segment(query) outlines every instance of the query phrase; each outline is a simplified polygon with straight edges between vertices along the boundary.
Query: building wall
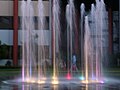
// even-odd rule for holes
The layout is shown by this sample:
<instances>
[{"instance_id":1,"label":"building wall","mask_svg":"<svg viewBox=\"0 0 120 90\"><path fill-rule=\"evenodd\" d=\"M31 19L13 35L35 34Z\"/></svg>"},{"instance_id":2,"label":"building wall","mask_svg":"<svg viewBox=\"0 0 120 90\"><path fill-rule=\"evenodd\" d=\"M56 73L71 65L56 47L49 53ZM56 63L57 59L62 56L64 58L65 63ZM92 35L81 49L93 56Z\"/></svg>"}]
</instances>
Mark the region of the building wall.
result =
<instances>
[{"instance_id":1,"label":"building wall","mask_svg":"<svg viewBox=\"0 0 120 90\"><path fill-rule=\"evenodd\" d=\"M3 44L7 45L7 46L12 48L12 49L7 49L8 54L10 52L12 52L9 50L13 50L13 5L13 0L0 0L0 39L2 46ZM43 33L44 33L46 37L45 38L45 42L41 43L38 44L43 45L44 45L50 48L46 48L50 50L47 50L50 52L51 43L50 42L51 39L49 27L49 12L50 14L49 9L49 1L43 1L44 7L45 7L45 11L44 12L47 24L47 26L46 26L47 28L44 28ZM19 26L18 29L18 46L20 47L22 43L22 35L21 24L20 26L21 22L21 1L19 1L18 4L19 4L18 11ZM37 12L37 1L32 1L34 9L34 15L35 17L33 18L37 18L38 13ZM40 35L42 33L39 33L43 30L36 30L34 31ZM13 55L11 54L7 56L10 56L5 58L13 57ZM17 52L20 52L20 48L19 51ZM2 50L1 47L0 50Z\"/></svg>"},{"instance_id":2,"label":"building wall","mask_svg":"<svg viewBox=\"0 0 120 90\"><path fill-rule=\"evenodd\" d=\"M9 0L5 1L6 0L0 0L0 16L13 16L13 1ZM44 11L45 15L45 16L49 16L49 2L47 1L43 1L43 3L45 7L45 13ZM37 10L34 8L37 8L37 1L33 1L33 5L35 12L35 16L37 16ZM21 16L21 9L20 11L21 7L21 1L19 1L19 16Z\"/></svg>"},{"instance_id":3,"label":"building wall","mask_svg":"<svg viewBox=\"0 0 120 90\"><path fill-rule=\"evenodd\" d=\"M0 39L2 42L2 44L6 44L12 47L13 45L13 1L11 0L0 0ZM113 50L114 48L115 52L119 52L115 50L118 50L119 50L120 53L120 21L119 22L120 18L120 8L119 10L119 16L117 11L117 15L116 12L113 12L113 17L114 19L114 20L118 20L118 23L116 24L113 23L113 30L115 31L113 37L113 39L116 34L119 39L118 44L113 46ZM47 29L45 29L44 32L45 33L47 42L44 42L45 45L49 46L49 51L52 52L50 51L51 45L51 36L50 32L51 33L49 29L51 29L49 28ZM45 17L47 17L50 21L49 15L50 17L50 5L49 1L43 1L43 2L45 6ZM18 45L20 46L22 41L22 37L21 32L22 34L21 29L21 28L19 25L18 38ZM33 1L34 9L35 15L34 13L35 17L37 17L37 9L36 11L37 5L37 1ZM21 1L19 1L19 22L20 24L21 14ZM119 9L120 7L120 0L119 2ZM116 17L117 16L118 18L116 19L114 17ZM37 32L36 30L36 32L40 34L40 32ZM8 49L8 51L10 50L12 49ZM12 57L11 55L8 56ZM50 27L50 26L51 25L47 26ZM50 22L49 20L48 23ZM119 18L119 20L117 19ZM117 49L116 48L117 46Z\"/></svg>"},{"instance_id":4,"label":"building wall","mask_svg":"<svg viewBox=\"0 0 120 90\"><path fill-rule=\"evenodd\" d=\"M13 1L6 1L2 0L1 2L0 0L0 16L13 16Z\"/></svg>"},{"instance_id":5,"label":"building wall","mask_svg":"<svg viewBox=\"0 0 120 90\"><path fill-rule=\"evenodd\" d=\"M113 11L113 53L115 54L119 52L119 46L120 48L119 39L120 39L119 36L120 36L119 33L119 11Z\"/></svg>"},{"instance_id":6,"label":"building wall","mask_svg":"<svg viewBox=\"0 0 120 90\"><path fill-rule=\"evenodd\" d=\"M0 25L0 41L1 39L2 43L5 43L9 45L13 45L13 39L12 41L13 37L13 23L12 25L13 21L13 1L9 0L11 1L8 0L8 1L1 0L3 1L0 1L0 22L1 20ZM43 1L43 3L45 7L45 13L44 11L45 15L45 16L48 20L49 18L49 2L47 1ZM19 1L19 24L22 22L20 22L21 18L21 1ZM37 8L37 1L33 1L34 8L35 12L35 16L37 17L37 12L35 8ZM49 26L48 24L46 31L47 30L46 32L45 30L45 34L47 31L47 34L48 34L49 31L50 33ZM21 27L20 24L19 26L19 31L20 29L19 34L18 38L19 37L21 36L21 29L20 31ZM18 43L22 42L21 41L21 38L19 38ZM47 35L46 36L48 36L45 38L48 38L49 37L50 39L49 35ZM49 20L46 22L49 24Z\"/></svg>"}]
</instances>

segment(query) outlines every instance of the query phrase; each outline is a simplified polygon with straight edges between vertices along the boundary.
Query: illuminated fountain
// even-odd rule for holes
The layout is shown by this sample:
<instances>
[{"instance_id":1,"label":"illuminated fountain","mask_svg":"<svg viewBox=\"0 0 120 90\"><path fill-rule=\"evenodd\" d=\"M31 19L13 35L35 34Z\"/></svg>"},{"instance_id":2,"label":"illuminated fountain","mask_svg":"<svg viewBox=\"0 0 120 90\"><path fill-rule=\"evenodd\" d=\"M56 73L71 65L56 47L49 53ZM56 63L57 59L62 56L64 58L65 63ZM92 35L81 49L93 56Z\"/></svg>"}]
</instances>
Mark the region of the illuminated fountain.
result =
<instances>
[{"instance_id":1,"label":"illuminated fountain","mask_svg":"<svg viewBox=\"0 0 120 90\"><path fill-rule=\"evenodd\" d=\"M72 76L73 72L73 71L71 67L72 67L72 63L73 59L72 61L73 55L73 34L76 26L75 23L75 9L73 0L69 0L69 2L67 6L66 7L66 13L67 27L67 61L68 63L67 62L68 66L67 70L68 68L67 73L67 78L70 79L71 79L73 75Z\"/></svg>"},{"instance_id":2,"label":"illuminated fountain","mask_svg":"<svg viewBox=\"0 0 120 90\"><path fill-rule=\"evenodd\" d=\"M81 68L85 69L83 71L83 76L85 76L85 80L81 81L84 83L101 83L103 82L102 63L106 54L105 54L103 50L104 46L106 43L107 38L105 37L104 36L104 31L106 26L104 25L106 25L105 16L106 18L105 13L106 15L105 5L103 0L99 1L100 0L96 0L96 5L95 7L93 3L91 6L91 12L90 14L83 17L84 14L85 16L85 12L83 15L84 9L84 4L81 5L81 10L82 16L85 20L85 24L84 25L85 29L84 36L84 51L83 56L84 54L84 60L82 60L84 64L85 65ZM91 23L91 28L90 25L89 20ZM80 22L83 24L83 21Z\"/></svg>"},{"instance_id":3,"label":"illuminated fountain","mask_svg":"<svg viewBox=\"0 0 120 90\"><path fill-rule=\"evenodd\" d=\"M58 66L59 63L58 62L60 59L59 55L60 56L59 46L60 36L60 22L59 17L60 13L59 0L53 0L53 7L52 11L53 17L53 22L52 20L53 24L52 28L53 26L52 34L52 38L53 42L52 40L53 44L52 42L53 46L53 54L52 52L53 56L53 75L52 79L53 79L52 83L54 84L58 84L59 83L58 78L59 73L58 69L59 65Z\"/></svg>"},{"instance_id":4,"label":"illuminated fountain","mask_svg":"<svg viewBox=\"0 0 120 90\"><path fill-rule=\"evenodd\" d=\"M53 0L52 5L52 32L52 55L53 71L52 76L48 76L47 73L45 61L45 54L46 54L44 45L46 41L45 37L44 27L45 23L44 16L44 6L42 0L38 0L38 8L37 6L38 14L38 19L37 17L38 23L38 30L35 30L34 16L34 12L33 5L32 1L30 0L25 1L23 0L21 8L22 12L22 35L23 39L22 46L22 82L29 83L35 83L42 84L47 83L58 84L62 82L67 83L73 82L76 83L99 83L103 82L102 73L102 63L104 56L103 48L105 43L103 41L107 42L106 41L107 38L104 37L104 35L103 31L106 23L105 20L105 6L103 0L99 1L100 0L96 0L96 7L93 3L91 6L91 11L88 15L85 10L85 5L82 3L80 7L81 11L80 14L81 12L80 33L81 33L80 38L81 48L80 46L81 57L82 67L81 65L82 71L82 78L81 80L77 79L80 78L78 77L73 74L74 72L72 68L71 68L73 64L73 53L75 52L73 49L74 45L75 35L76 24L74 0L69 0L69 1L66 7L66 11L67 31L67 37L66 35L67 41L67 62L68 66L66 72L67 78L64 76L60 77L59 65L60 59L61 61L60 49L59 45L61 41L60 38L60 29L61 31L60 22L60 4L59 0ZM80 73L80 72L78 71L79 74L80 77Z\"/></svg>"},{"instance_id":5,"label":"illuminated fountain","mask_svg":"<svg viewBox=\"0 0 120 90\"><path fill-rule=\"evenodd\" d=\"M23 32L22 37L23 37L22 50L22 81L25 82L30 82L34 83L36 82L40 83L44 83L46 78L46 67L44 63L45 61L45 47L41 44L45 43L45 37L43 29L44 27L44 14L43 10L44 12L44 7L42 1L43 0L38 0L38 30L35 30L34 17L34 13L33 4L31 0L24 1L24 0L22 2L22 7L21 5L22 11L22 28Z\"/></svg>"},{"instance_id":6,"label":"illuminated fountain","mask_svg":"<svg viewBox=\"0 0 120 90\"><path fill-rule=\"evenodd\" d=\"M58 62L60 54L59 47L60 35L60 29L59 14L60 10L59 9L59 0L53 0L53 6L52 10L53 14L53 24L52 29L53 27L52 35L53 51L52 49L53 61L53 76L50 76L46 77L46 71L47 73L46 66L44 63L45 61L45 54L46 54L44 46L45 42L46 42L44 28L45 23L44 16L44 7L43 2L42 0L38 0L38 9L37 7L38 13L38 30L35 30L34 25L35 27L34 20L34 15L33 4L31 0L24 1L24 0L22 2L21 11L22 9L22 24L23 36L22 53L22 82L33 83L37 83L42 84L46 82L47 79L47 83L58 84Z\"/></svg>"},{"instance_id":7,"label":"illuminated fountain","mask_svg":"<svg viewBox=\"0 0 120 90\"><path fill-rule=\"evenodd\" d=\"M39 7L35 8L38 12L37 16L38 30L35 30L35 21L34 14L33 2L30 0L23 0L21 3L22 19L22 39L23 37L22 46L22 79L7 80L2 82L12 85L6 85L8 86L12 86L16 88L17 85L18 90L72 90L81 90L79 89L88 90L102 90L113 87L111 90L115 89L114 84L112 86L110 81L110 86L108 86L109 80L108 81L106 85L104 82L106 82L103 77L102 64L103 60L104 62L104 57L108 55L104 52L108 49L104 46L107 44L107 39L104 31L107 24L105 17L106 12L105 7L103 0L96 0L96 4L92 4L91 7L91 11L89 12L85 11L85 5L82 3L80 7L80 15L77 16L80 17L80 24L78 29L79 29L80 48L76 48L81 51L79 55L82 57L76 60L82 63L82 64L78 71L74 71L71 67L73 64L73 53L75 53L74 46L75 48L76 31L75 31L77 26L76 13L75 9L74 0L69 0L68 4L66 6L66 22L67 29L65 28L66 32L67 44L67 64L68 64L66 68L68 70L64 70L64 74L62 74L63 72L60 68L59 70L59 65L61 58L60 45L62 41L63 40L60 40L61 33L62 34L60 30L61 30L60 14L62 10L60 10L60 0L52 0L51 5L51 23L50 21L51 27L51 37L52 39L50 40L52 44L52 61L51 59L53 66L51 71L49 72L47 71L45 62L46 54L44 45L46 44L46 36L44 28L45 23L44 14L44 7L43 0L38 0L38 6ZM77 64L78 65L79 64L75 62L75 64ZM104 83L104 85L99 84ZM119 83L119 79L117 82ZM115 85L119 86L118 84ZM113 81L115 80L110 80Z\"/></svg>"},{"instance_id":8,"label":"illuminated fountain","mask_svg":"<svg viewBox=\"0 0 120 90\"><path fill-rule=\"evenodd\" d=\"M103 51L103 47L104 48L107 43L107 38L103 36L105 36L104 30L107 25L105 24L107 23L105 19L106 15L105 5L103 0L96 0L96 7L93 3L91 6L91 12L87 14L87 12L85 10L85 5L82 3L80 7L81 16L80 28L81 36L80 34L81 48L81 59L82 67L81 65L82 70L82 74L80 78L82 81L82 83L101 83L103 82L102 63L104 59L105 56L108 56ZM66 10L67 26L67 52L68 60L71 60L72 62L73 47L73 43L74 39L73 34L76 26L75 25L75 14L74 1L72 0L68 1L71 2L66 6ZM68 69L68 76L71 76L73 74L72 70L71 70ZM107 51L107 49L104 49L105 50ZM71 61L70 66L72 63ZM71 71L71 73L69 72Z\"/></svg>"}]
</instances>

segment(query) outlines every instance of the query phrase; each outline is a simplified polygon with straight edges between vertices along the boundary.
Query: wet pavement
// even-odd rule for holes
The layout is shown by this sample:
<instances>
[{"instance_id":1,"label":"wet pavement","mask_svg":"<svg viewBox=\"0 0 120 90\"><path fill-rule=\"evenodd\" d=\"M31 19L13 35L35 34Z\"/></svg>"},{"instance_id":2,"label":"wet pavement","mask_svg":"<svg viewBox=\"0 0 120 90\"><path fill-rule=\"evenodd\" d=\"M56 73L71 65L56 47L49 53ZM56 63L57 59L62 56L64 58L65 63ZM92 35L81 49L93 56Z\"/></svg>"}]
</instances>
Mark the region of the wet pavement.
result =
<instances>
[{"instance_id":1,"label":"wet pavement","mask_svg":"<svg viewBox=\"0 0 120 90\"><path fill-rule=\"evenodd\" d=\"M0 90L120 90L120 82L118 78L118 80L112 79L108 79L110 80L103 83L91 83L87 84L79 83L72 83L74 82L67 83L61 84L63 83L56 85L51 84L49 83L45 84L41 84L31 83L30 85L30 83L14 82L10 80L1 81L0 84Z\"/></svg>"},{"instance_id":2,"label":"wet pavement","mask_svg":"<svg viewBox=\"0 0 120 90\"><path fill-rule=\"evenodd\" d=\"M72 82L65 84L66 83L62 84L62 83L58 85L46 84L41 84L43 85L38 84L34 84L22 83L16 83L18 82L14 83L10 82L6 83L3 81L7 81L6 82L10 80L13 80L15 77L12 76L11 78L11 76L7 77L1 77L0 80L0 90L120 90L120 76L118 75L107 75L106 82L102 83L85 84L81 83L74 83ZM15 76L17 77L19 76Z\"/></svg>"},{"instance_id":3,"label":"wet pavement","mask_svg":"<svg viewBox=\"0 0 120 90\"><path fill-rule=\"evenodd\" d=\"M47 84L43 85L33 84L20 84L22 85L9 84L1 83L0 86L0 90L120 90L120 84L115 84L117 83L112 84L114 83L109 84L103 83L105 84L72 84L74 83L69 84L65 84L55 85Z\"/></svg>"}]
</instances>

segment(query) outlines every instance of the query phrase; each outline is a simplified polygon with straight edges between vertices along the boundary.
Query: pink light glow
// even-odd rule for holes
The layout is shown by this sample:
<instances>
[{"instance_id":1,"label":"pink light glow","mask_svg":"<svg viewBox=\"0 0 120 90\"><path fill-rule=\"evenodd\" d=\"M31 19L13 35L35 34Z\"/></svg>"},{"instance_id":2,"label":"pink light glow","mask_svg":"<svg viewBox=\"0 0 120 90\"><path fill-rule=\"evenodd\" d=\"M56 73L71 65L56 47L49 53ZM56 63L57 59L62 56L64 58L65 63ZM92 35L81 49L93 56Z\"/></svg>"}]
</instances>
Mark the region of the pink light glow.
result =
<instances>
[{"instance_id":1,"label":"pink light glow","mask_svg":"<svg viewBox=\"0 0 120 90\"><path fill-rule=\"evenodd\" d=\"M71 78L71 74L69 73L67 73L67 79L70 80Z\"/></svg>"}]
</instances>

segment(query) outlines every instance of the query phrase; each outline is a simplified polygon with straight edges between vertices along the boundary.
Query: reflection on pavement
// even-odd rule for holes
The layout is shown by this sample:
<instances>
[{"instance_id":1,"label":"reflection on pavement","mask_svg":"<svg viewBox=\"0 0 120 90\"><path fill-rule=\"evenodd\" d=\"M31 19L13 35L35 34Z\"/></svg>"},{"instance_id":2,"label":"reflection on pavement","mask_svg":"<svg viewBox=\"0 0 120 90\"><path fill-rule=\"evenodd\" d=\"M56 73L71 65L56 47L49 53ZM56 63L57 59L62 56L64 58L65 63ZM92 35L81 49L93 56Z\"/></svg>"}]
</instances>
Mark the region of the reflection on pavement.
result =
<instances>
[{"instance_id":1,"label":"reflection on pavement","mask_svg":"<svg viewBox=\"0 0 120 90\"><path fill-rule=\"evenodd\" d=\"M14 85L10 85L2 83L1 85L0 83L0 90L120 90L120 83L119 85L117 84L73 84L75 83L67 84L55 85L47 84L49 85L44 84L46 85L32 84L28 84Z\"/></svg>"}]
</instances>

